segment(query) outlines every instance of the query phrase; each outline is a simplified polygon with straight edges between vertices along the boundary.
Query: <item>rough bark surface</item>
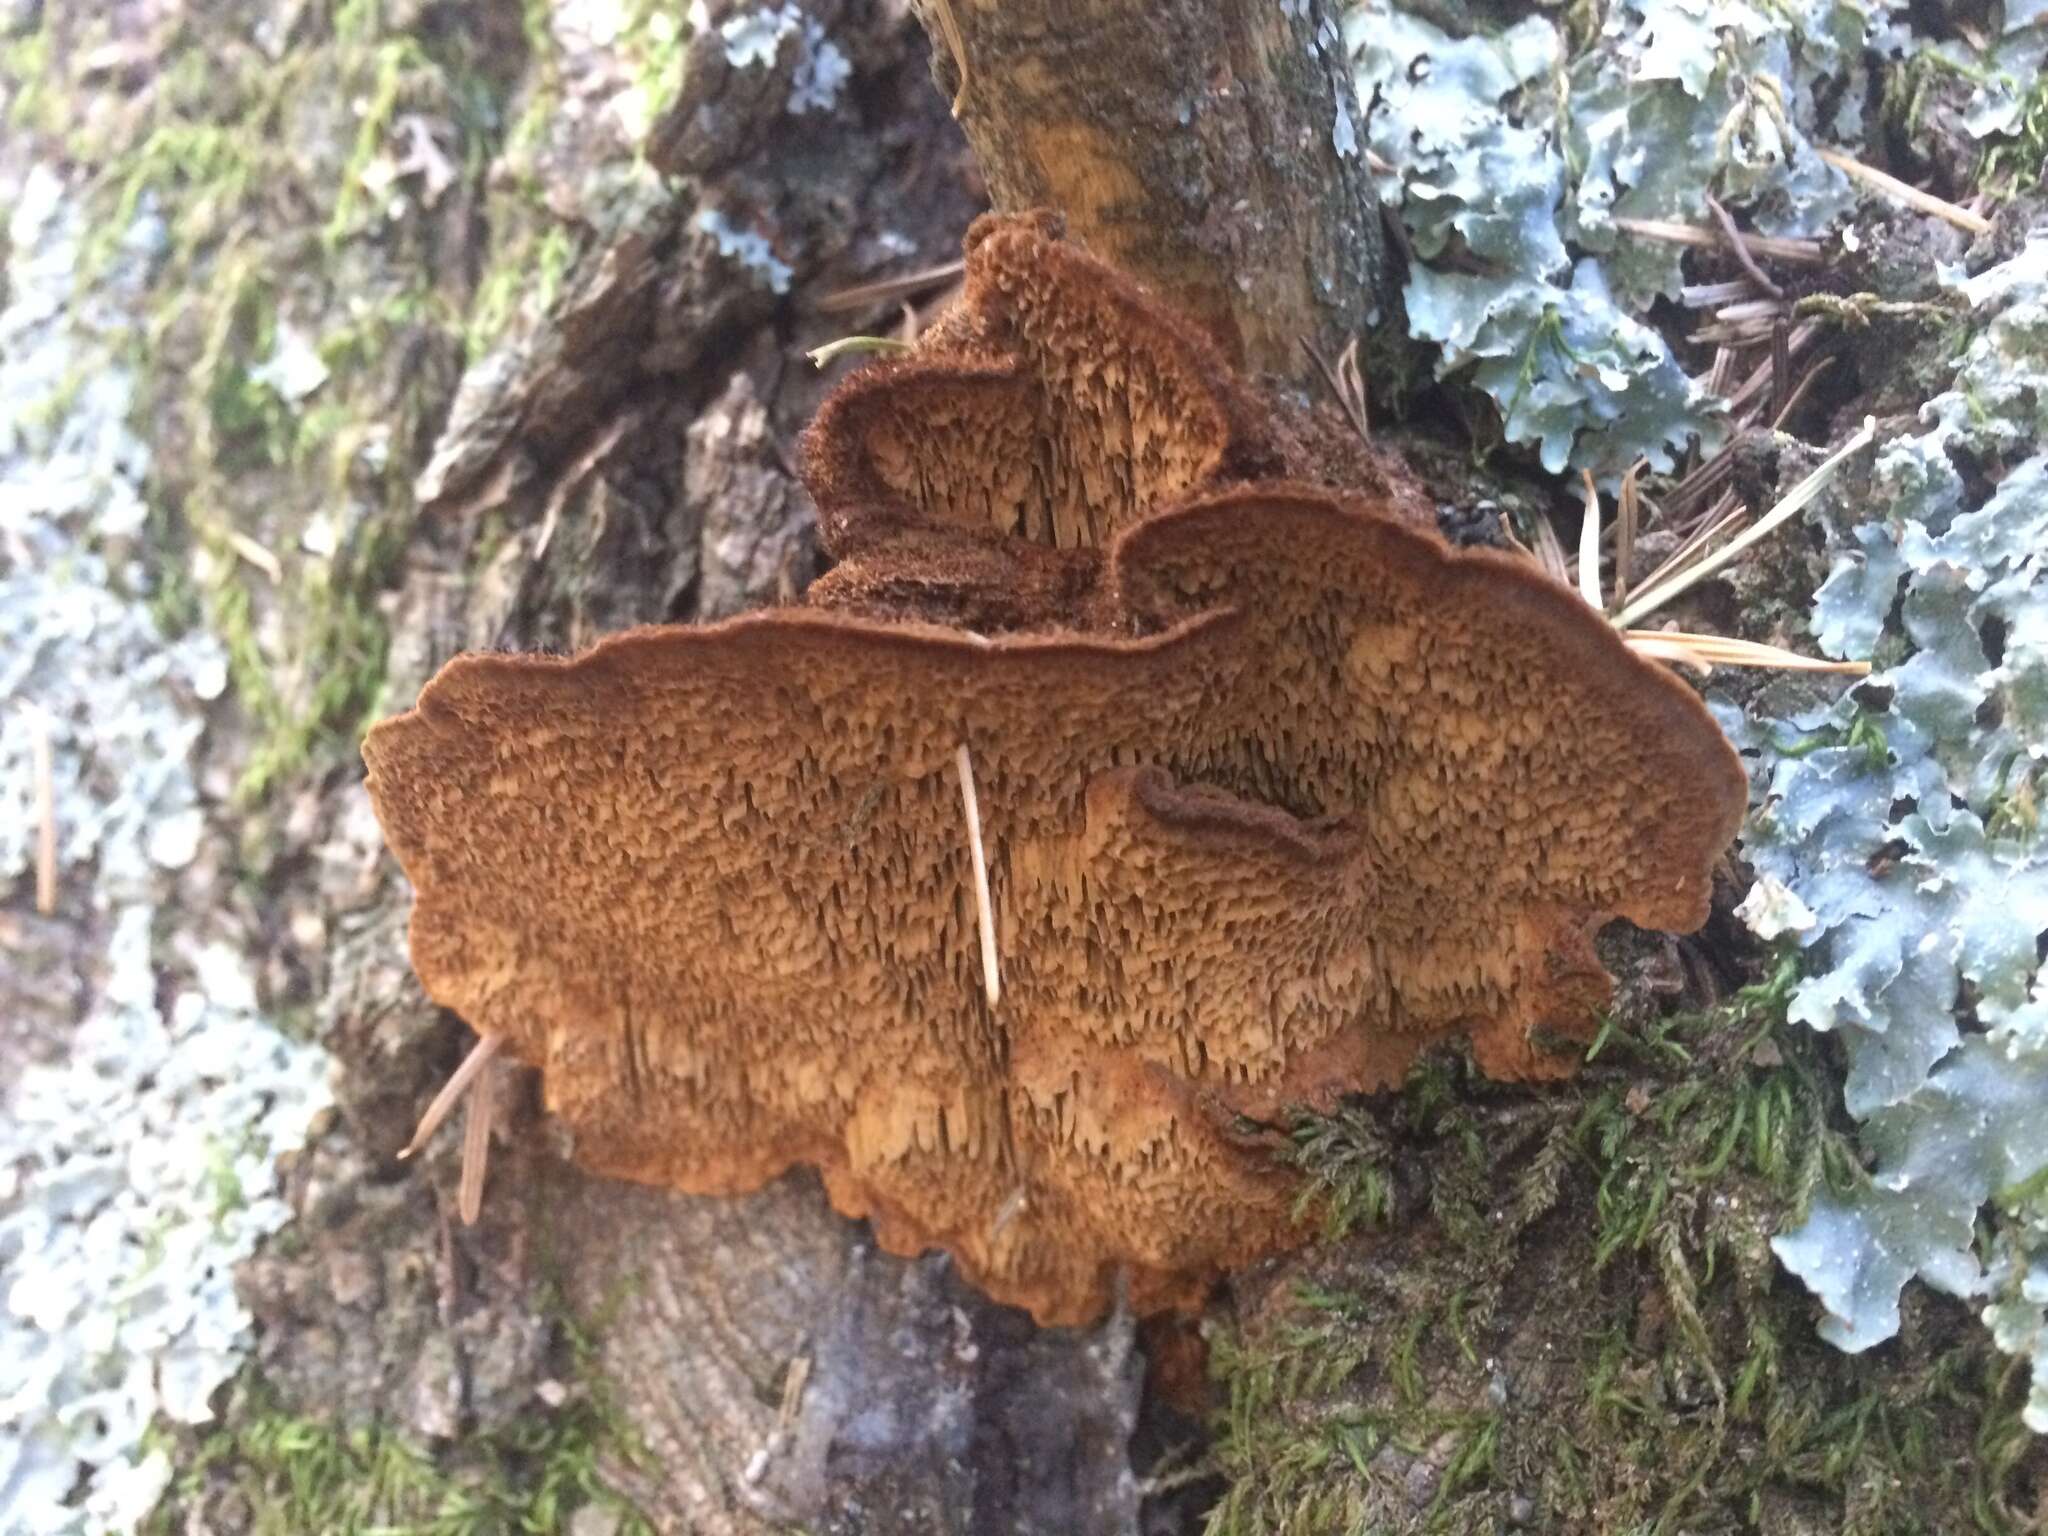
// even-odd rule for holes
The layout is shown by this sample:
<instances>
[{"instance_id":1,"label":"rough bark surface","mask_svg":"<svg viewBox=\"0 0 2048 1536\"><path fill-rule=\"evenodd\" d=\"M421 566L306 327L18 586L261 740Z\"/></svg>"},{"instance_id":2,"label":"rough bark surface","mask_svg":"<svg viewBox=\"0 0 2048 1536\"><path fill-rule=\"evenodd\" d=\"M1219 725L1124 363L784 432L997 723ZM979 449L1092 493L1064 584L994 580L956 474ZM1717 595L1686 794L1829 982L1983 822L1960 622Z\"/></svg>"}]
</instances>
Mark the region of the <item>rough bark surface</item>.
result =
<instances>
[{"instance_id":1,"label":"rough bark surface","mask_svg":"<svg viewBox=\"0 0 2048 1536\"><path fill-rule=\"evenodd\" d=\"M1305 339L1334 357L1353 336L1363 336L1387 285L1381 231L1333 8L1322 0L1276 5L1267 0L1159 0L916 0L933 40L934 73L977 154L998 209L1056 206L1094 250L1167 294L1207 326L1236 362L1253 371L1306 377Z\"/></svg>"},{"instance_id":2,"label":"rough bark surface","mask_svg":"<svg viewBox=\"0 0 2048 1536\"><path fill-rule=\"evenodd\" d=\"M339 830L316 865L333 942L317 1012L341 1065L341 1123L295 1170L310 1240L260 1261L245 1286L262 1323L261 1368L289 1405L451 1440L529 1412L566 1363L544 1287L596 1327L596 1362L652 1455L606 1471L666 1531L1126 1531L1141 1525L1133 1437L1144 1437L1133 1329L1121 1313L1092 1331L1038 1330L965 1288L942 1260L885 1256L801 1174L744 1200L700 1200L590 1179L554 1157L531 1107L508 1118L478 1228L453 1223L457 1137L445 1134L409 1174L389 1162L426 1099L459 1057L463 1032L426 1003L403 960L407 902L350 772L330 782L300 821ZM863 313L816 313L820 294L952 257L983 192L902 0L808 0L801 11L713 2L683 55L680 92L649 130L644 153L667 181L590 175L612 159L589 112L556 116L545 197L583 227L582 250L539 326L469 368L416 483L418 517L385 604L392 639L383 698L402 708L444 659L462 648L573 649L634 623L712 619L796 595L820 569L812 506L791 471L794 439L830 382L801 359L804 348L898 318L894 298ZM965 120L1005 202L1058 203L1085 240L1196 307L1250 366L1297 374L1305 336L1334 351L1365 324L1380 253L1368 186L1337 106L1342 53L1324 7L1101 7L1085 29L1031 6L970 16L970 56L988 67ZM796 108L829 43L851 68L833 106ZM1023 125L1042 115L1059 132L1029 141ZM1097 178L1063 176L1083 148Z\"/></svg>"},{"instance_id":3,"label":"rough bark surface","mask_svg":"<svg viewBox=\"0 0 2048 1536\"><path fill-rule=\"evenodd\" d=\"M1135 1530L1139 1500L1128 1453L1139 1397L1130 1323L1044 1336L963 1287L941 1260L907 1263L875 1252L864 1227L832 1215L814 1181L795 1177L746 1200L698 1200L587 1178L552 1156L531 1113L515 1116L477 1229L450 1225L456 1137L435 1144L423 1180L343 1202L336 1247L355 1251L364 1216L407 1229L410 1266L389 1258L361 1280L354 1252L266 1264L250 1284L267 1317L265 1370L299 1390L449 1437L518 1409L560 1354L537 1289L551 1283L573 1317L599 1319L596 1362L651 1455L607 1471L665 1531ZM792 595L817 571L813 511L789 469L792 443L824 387L800 352L851 327L806 311L814 294L946 254L976 206L962 152L928 86L915 26L887 4L823 0L805 13L848 56L853 78L836 111L799 114L788 108L801 50L785 45L769 65L734 63L721 24L750 19L745 7L716 6L685 57L682 94L655 131L658 158L674 177L661 194L628 200L581 260L550 319L526 343L470 371L419 488L423 515L396 598L388 698L407 703L441 660L463 647L574 648L634 623L713 618ZM452 1064L457 1038L404 971L403 897L392 879L367 901L329 1010L329 1037L345 1062L344 1109L373 1161L400 1145L426 1087ZM705 229L713 209L728 228L759 234L789 270L785 296ZM419 1299L412 1328L393 1328L391 1286ZM305 1177L317 1187L337 1148L317 1152Z\"/></svg>"}]
</instances>

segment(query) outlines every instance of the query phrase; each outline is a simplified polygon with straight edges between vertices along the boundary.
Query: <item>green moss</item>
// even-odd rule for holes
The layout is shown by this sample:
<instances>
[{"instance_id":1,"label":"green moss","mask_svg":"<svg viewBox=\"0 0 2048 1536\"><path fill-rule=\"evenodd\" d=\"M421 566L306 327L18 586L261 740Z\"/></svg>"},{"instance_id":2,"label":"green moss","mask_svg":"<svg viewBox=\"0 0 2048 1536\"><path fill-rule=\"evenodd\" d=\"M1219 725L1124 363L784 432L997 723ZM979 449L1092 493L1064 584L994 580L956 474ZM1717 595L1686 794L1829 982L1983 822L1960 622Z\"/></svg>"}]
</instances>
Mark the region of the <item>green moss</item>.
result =
<instances>
[{"instance_id":1,"label":"green moss","mask_svg":"<svg viewBox=\"0 0 2048 1536\"><path fill-rule=\"evenodd\" d=\"M464 1438L459 1448L437 1456L386 1426L345 1429L285 1411L260 1379L250 1376L236 1387L225 1426L203 1441L147 1527L152 1536L171 1536L199 1508L239 1507L252 1536L503 1536L559 1532L575 1509L596 1503L619 1513L621 1536L652 1536L654 1528L608 1481L606 1466L640 1460L643 1453L620 1418L603 1383L589 1378L562 1408Z\"/></svg>"},{"instance_id":2,"label":"green moss","mask_svg":"<svg viewBox=\"0 0 2048 1536\"><path fill-rule=\"evenodd\" d=\"M163 52L163 67L137 112L80 114L63 147L91 170L90 223L82 258L91 268L113 261L145 214L163 231L129 359L143 380L148 420L140 426L155 446L151 530L166 618L206 623L227 647L235 696L255 727L240 785L249 798L346 751L379 699L388 644L380 603L412 519L412 476L453 382L464 293L393 282L387 273L437 272L416 249L434 212L417 208L393 220L365 182L379 156L391 154L398 117L417 112L455 139L454 159L478 182L495 150L496 104L478 30L392 26L375 0L350 0L329 12L316 8L282 60L251 48L222 16L183 12ZM305 399L285 399L264 372L287 325L315 344L328 375ZM332 555L303 548L303 534L317 517L341 529ZM48 69L17 45L7 61L14 70Z\"/></svg>"},{"instance_id":3,"label":"green moss","mask_svg":"<svg viewBox=\"0 0 2048 1536\"><path fill-rule=\"evenodd\" d=\"M2043 166L2048 164L2048 75L2037 76L2023 98L2016 129L1988 147L1978 174L1978 184L1994 197L2006 200L2040 188Z\"/></svg>"},{"instance_id":4,"label":"green moss","mask_svg":"<svg viewBox=\"0 0 2048 1536\"><path fill-rule=\"evenodd\" d=\"M1825 1178L1842 1184L1864 1176L1825 1109L1838 1100L1822 1045L1782 1020L1791 966L1708 1015L1610 1020L1576 1080L1534 1091L1489 1084L1441 1057L1424 1065L1396 1099L1302 1122L1294 1142L1314 1189L1305 1215L1331 1234L1211 1342L1220 1400L1214 1455L1228 1488L1209 1518L1210 1536L1504 1532L1517 1527L1581 1531L2016 1532L2028 1527L2012 1507L2042 1468L2040 1447L2017 1426L2023 1386L1961 1306L1918 1297L1902 1341L1862 1357L1843 1356L1814 1338L1808 1301L1778 1273L1767 1244Z\"/></svg>"},{"instance_id":5,"label":"green moss","mask_svg":"<svg viewBox=\"0 0 2048 1536\"><path fill-rule=\"evenodd\" d=\"M18 132L46 134L61 131L65 93L63 76L53 66L48 33L41 28L0 46L0 81L7 86L8 104L5 125Z\"/></svg>"}]
</instances>

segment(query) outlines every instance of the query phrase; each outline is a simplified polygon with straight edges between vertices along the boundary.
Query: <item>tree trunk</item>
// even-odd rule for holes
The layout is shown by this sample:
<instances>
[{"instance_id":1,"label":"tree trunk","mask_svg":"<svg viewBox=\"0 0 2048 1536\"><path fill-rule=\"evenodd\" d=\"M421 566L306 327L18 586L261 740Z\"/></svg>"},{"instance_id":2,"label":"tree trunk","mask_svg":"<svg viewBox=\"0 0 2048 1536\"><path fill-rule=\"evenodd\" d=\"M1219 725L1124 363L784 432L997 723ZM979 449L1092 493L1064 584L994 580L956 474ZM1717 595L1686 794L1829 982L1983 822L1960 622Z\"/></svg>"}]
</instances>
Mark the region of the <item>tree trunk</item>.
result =
<instances>
[{"instance_id":1,"label":"tree trunk","mask_svg":"<svg viewBox=\"0 0 2048 1536\"><path fill-rule=\"evenodd\" d=\"M1390 291L1379 220L1339 29L1327 0L1275 5L1268 0L916 0L932 40L935 77L975 150L998 209L1057 208L1091 249L1159 289L1207 326L1235 362L1253 372L1307 377L1306 341L1333 357L1368 328Z\"/></svg>"}]
</instances>

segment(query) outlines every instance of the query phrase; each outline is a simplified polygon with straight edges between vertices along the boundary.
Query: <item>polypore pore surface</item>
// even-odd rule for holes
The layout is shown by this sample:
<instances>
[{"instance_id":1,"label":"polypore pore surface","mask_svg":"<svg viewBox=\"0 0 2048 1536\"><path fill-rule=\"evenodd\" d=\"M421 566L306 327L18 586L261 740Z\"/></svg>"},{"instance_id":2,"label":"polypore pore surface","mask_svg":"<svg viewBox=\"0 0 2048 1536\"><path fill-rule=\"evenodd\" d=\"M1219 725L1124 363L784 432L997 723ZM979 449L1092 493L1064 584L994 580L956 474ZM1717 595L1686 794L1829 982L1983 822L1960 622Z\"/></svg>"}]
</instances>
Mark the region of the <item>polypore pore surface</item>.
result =
<instances>
[{"instance_id":1,"label":"polypore pore surface","mask_svg":"<svg viewBox=\"0 0 2048 1536\"><path fill-rule=\"evenodd\" d=\"M1055 1323L1097 1316L1122 1270L1138 1310L1196 1305L1219 1274L1292 1242L1292 1180L1240 1124L1394 1081L1423 1044L1462 1032L1493 1076L1530 1078L1570 1069L1531 1042L1537 1026L1579 1035L1609 988L1588 937L1609 916L1687 930L1706 916L1709 863L1732 836L1745 800L1740 766L1688 688L1628 651L1600 617L1525 561L1452 549L1417 525L1398 476L1366 463L1364 495L1303 482L1299 428L1273 416L1157 303L1028 219L985 221L970 238L967 303L908 361L855 377L820 415L806 463L842 565L809 606L615 637L580 657L461 656L366 743L372 800L417 891L412 957L430 994L543 1072L548 1104L574 1131L578 1160L602 1172L713 1194L751 1190L795 1164L817 1165L838 1208L870 1219L892 1252L943 1246L990 1293ZM1001 999L987 1001L957 753L968 747L989 866ZM990 615L996 639L957 626Z\"/></svg>"}]
</instances>

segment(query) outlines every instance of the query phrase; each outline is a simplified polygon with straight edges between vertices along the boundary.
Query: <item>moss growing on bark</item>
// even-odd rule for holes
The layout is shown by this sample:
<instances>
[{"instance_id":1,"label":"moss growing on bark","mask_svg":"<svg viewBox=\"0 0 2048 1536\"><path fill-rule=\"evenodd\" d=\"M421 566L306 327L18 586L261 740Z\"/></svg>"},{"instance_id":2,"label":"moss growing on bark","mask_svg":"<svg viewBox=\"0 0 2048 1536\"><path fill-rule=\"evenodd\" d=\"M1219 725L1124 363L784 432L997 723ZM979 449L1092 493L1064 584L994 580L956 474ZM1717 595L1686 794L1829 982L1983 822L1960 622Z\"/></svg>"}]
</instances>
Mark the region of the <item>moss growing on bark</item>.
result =
<instances>
[{"instance_id":1,"label":"moss growing on bark","mask_svg":"<svg viewBox=\"0 0 2048 1536\"><path fill-rule=\"evenodd\" d=\"M1399 1098L1303 1123L1296 1143L1339 1236L1242 1296L1237 1322L1212 1333L1212 1370L1221 1403L1215 1458L1229 1482L1208 1523L1211 1536L1514 1531L1932 1533L2027 1531L2048 1486L2048 1457L2018 1421L2025 1385L1962 1306L1918 1295L1900 1340L1863 1356L1844 1356L1814 1337L1812 1304L1772 1260L1767 1240L1823 1181L1852 1178L1852 1147L1829 1117L1837 1093L1820 1045L1782 1017L1792 971L1707 1013L1606 1025L1575 1082L1539 1091L1500 1089L1442 1060L1424 1065Z\"/></svg>"}]
</instances>

